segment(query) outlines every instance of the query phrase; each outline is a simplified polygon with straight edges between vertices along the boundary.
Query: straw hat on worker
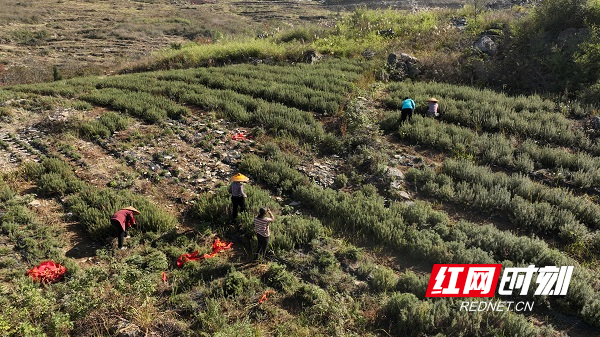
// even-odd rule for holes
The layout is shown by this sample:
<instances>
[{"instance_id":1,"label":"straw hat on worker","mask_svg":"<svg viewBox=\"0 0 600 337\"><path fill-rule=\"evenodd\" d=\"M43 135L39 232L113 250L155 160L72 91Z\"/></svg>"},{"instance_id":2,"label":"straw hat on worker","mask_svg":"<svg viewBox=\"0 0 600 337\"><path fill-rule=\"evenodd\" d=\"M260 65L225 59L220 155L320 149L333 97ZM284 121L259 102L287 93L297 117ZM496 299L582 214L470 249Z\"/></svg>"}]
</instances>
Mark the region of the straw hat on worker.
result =
<instances>
[{"instance_id":1,"label":"straw hat on worker","mask_svg":"<svg viewBox=\"0 0 600 337\"><path fill-rule=\"evenodd\" d=\"M129 210L133 212L134 214L138 214L138 216L141 212L132 206L128 206L122 209L127 210Z\"/></svg>"},{"instance_id":2,"label":"straw hat on worker","mask_svg":"<svg viewBox=\"0 0 600 337\"><path fill-rule=\"evenodd\" d=\"M436 98L432 97L428 99L427 102L432 102L437 103L438 101Z\"/></svg>"},{"instance_id":3,"label":"straw hat on worker","mask_svg":"<svg viewBox=\"0 0 600 337\"><path fill-rule=\"evenodd\" d=\"M249 180L250 179L246 176L240 173L238 173L232 177L231 180L234 182L248 182Z\"/></svg>"},{"instance_id":4,"label":"straw hat on worker","mask_svg":"<svg viewBox=\"0 0 600 337\"><path fill-rule=\"evenodd\" d=\"M238 209L243 212L246 211L245 199L247 196L244 190L243 182L248 182L249 178L239 172L231 178L232 182L229 187L228 190L231 195L232 205L232 220L236 220L238 213Z\"/></svg>"}]
</instances>

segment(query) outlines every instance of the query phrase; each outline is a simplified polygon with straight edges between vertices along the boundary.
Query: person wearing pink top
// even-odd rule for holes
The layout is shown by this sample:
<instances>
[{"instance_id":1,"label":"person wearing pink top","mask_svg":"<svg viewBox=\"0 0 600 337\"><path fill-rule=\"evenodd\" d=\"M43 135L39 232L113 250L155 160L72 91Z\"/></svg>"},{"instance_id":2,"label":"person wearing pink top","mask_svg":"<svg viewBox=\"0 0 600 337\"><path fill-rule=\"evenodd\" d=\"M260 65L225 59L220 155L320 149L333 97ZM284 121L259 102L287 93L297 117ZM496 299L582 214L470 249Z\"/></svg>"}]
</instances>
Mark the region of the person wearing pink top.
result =
<instances>
[{"instance_id":1,"label":"person wearing pink top","mask_svg":"<svg viewBox=\"0 0 600 337\"><path fill-rule=\"evenodd\" d=\"M125 249L123 246L123 241L127 234L127 229L136 224L136 220L133 216L141 213L135 208L131 206L129 206L119 210L111 216L110 221L113 228L115 228L118 240L118 249Z\"/></svg>"},{"instance_id":2,"label":"person wearing pink top","mask_svg":"<svg viewBox=\"0 0 600 337\"><path fill-rule=\"evenodd\" d=\"M427 113L429 117L437 117L439 116L438 109L438 101L437 99L432 97L428 99L428 111Z\"/></svg>"}]
</instances>

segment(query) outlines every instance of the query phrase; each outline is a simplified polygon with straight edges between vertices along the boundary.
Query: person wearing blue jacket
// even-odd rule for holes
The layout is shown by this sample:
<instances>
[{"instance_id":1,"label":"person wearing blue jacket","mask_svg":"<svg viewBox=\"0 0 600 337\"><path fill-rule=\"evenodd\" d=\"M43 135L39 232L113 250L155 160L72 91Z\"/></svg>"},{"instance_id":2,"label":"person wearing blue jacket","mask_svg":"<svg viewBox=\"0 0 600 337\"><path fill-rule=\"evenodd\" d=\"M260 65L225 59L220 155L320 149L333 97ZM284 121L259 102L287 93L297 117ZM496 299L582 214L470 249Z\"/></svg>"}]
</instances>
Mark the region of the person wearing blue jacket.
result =
<instances>
[{"instance_id":1,"label":"person wearing blue jacket","mask_svg":"<svg viewBox=\"0 0 600 337\"><path fill-rule=\"evenodd\" d=\"M405 97L402 103L401 112L401 123L402 123L406 120L412 118L412 116L413 112L416 107L415 102L411 99L409 97Z\"/></svg>"}]
</instances>

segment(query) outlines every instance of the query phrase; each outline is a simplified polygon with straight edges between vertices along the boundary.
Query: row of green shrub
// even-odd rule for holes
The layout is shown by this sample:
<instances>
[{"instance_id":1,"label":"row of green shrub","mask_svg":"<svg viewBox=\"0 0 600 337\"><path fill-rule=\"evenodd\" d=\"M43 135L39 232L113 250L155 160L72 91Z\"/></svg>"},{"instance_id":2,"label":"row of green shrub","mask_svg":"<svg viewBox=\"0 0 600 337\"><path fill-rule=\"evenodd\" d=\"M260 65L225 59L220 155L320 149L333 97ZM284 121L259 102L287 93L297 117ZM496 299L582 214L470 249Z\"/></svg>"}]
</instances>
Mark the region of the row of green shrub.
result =
<instances>
[{"instance_id":1,"label":"row of green shrub","mask_svg":"<svg viewBox=\"0 0 600 337\"><path fill-rule=\"evenodd\" d=\"M58 96L66 98L73 98L93 90L96 84L100 79L97 77L83 77L79 78L75 78L61 81L43 83L39 83L23 85L19 85L8 87L9 90L20 92L49 96Z\"/></svg>"},{"instance_id":2,"label":"row of green shrub","mask_svg":"<svg viewBox=\"0 0 600 337\"><path fill-rule=\"evenodd\" d=\"M77 178L69 165L56 158L48 158L39 163L27 162L24 169L26 176L36 182L38 190L44 196L66 196L65 207L86 230L94 240L100 240L113 235L113 229L109 221L111 214L124 207L134 205L141 213L136 228L142 231L164 232L174 228L178 223L175 217L162 209L144 197L128 191L116 191L108 188L102 189L92 186Z\"/></svg>"},{"instance_id":3,"label":"row of green shrub","mask_svg":"<svg viewBox=\"0 0 600 337\"><path fill-rule=\"evenodd\" d=\"M63 243L56 239L56 234L59 230L50 224L44 224L38 219L34 212L28 208L28 204L34 199L34 195L19 195L13 191L0 177L0 202L2 202L0 217L0 223L3 235L7 236L14 246L14 248L24 262L30 263L34 263L46 258L61 259Z\"/></svg>"},{"instance_id":4,"label":"row of green shrub","mask_svg":"<svg viewBox=\"0 0 600 337\"><path fill-rule=\"evenodd\" d=\"M78 98L82 100L98 105L108 107L129 114L142 120L148 123L156 123L166 119L166 118L177 119L189 112L186 108L164 97L156 96L146 92L126 91L114 88L107 88L105 89L95 90Z\"/></svg>"},{"instance_id":5,"label":"row of green shrub","mask_svg":"<svg viewBox=\"0 0 600 337\"><path fill-rule=\"evenodd\" d=\"M575 195L568 190L561 188L553 188L533 181L527 177L520 174L514 174L510 175L500 172L492 172L489 167L479 166L468 160L457 160L449 159L443 162L440 173L448 175L458 181L480 184L489 189L499 188L508 190L513 196L517 195L530 201L540 201L547 202L560 208L570 211L576 216L578 220L585 224L592 229L600 229L600 207L587 196L583 196Z\"/></svg>"},{"instance_id":6,"label":"row of green shrub","mask_svg":"<svg viewBox=\"0 0 600 337\"><path fill-rule=\"evenodd\" d=\"M425 109L427 99L432 96L439 99L440 110L443 114L443 120L454 123L489 132L499 132L524 138L532 138L551 144L577 147L595 155L600 153L600 143L587 137L585 133L573 128L573 123L566 118L561 112L556 112L557 108L556 104L550 101L542 99L538 96L523 96L513 97L492 91L433 82L423 83L398 82L388 85L389 95L384 101L391 110L400 109L403 98L409 96L418 101Z\"/></svg>"},{"instance_id":7,"label":"row of green shrub","mask_svg":"<svg viewBox=\"0 0 600 337\"><path fill-rule=\"evenodd\" d=\"M562 243L569 244L580 244L594 256L600 249L600 231L591 232L582 224L575 217L569 210L562 209L544 201L526 199L517 194L506 186L498 185L489 185L484 181L468 181L454 180L451 175L443 174L437 174L431 169L420 170L412 169L407 173L407 180L414 182L417 189L426 195L466 206L488 214L506 214L512 223L520 230L526 230L553 239L557 236ZM445 172L453 169L449 167L441 170Z\"/></svg>"},{"instance_id":8,"label":"row of green shrub","mask_svg":"<svg viewBox=\"0 0 600 337\"><path fill-rule=\"evenodd\" d=\"M367 237L398 250L406 252L414 258L423 259L432 263L491 263L498 260L506 265L526 264L530 263L540 265L576 265L578 272L572 283L573 290L563 299L558 301L569 310L575 310L592 324L600 325L600 317L594 316L593 310L600 302L600 295L589 281L594 277L590 272L573 260L553 249L541 240L520 237L505 231L501 231L491 226L483 226L465 222L460 226L452 226L447 215L441 212L435 211L428 205L421 203L410 205L394 203L387 209L382 198L369 188L349 194L344 192L322 189L313 185L299 185L290 194L323 222L347 233L354 233L361 237ZM481 233L494 237L493 241L462 240L467 230L472 237L480 237ZM260 171L265 166L255 165L244 166L249 174L254 174L253 167ZM298 179L303 175L297 171Z\"/></svg>"},{"instance_id":9,"label":"row of green shrub","mask_svg":"<svg viewBox=\"0 0 600 337\"><path fill-rule=\"evenodd\" d=\"M289 84L271 80L261 80L239 76L231 76L208 71L204 72L196 71L194 75L194 79L191 83L198 83L214 89L229 90L274 102L277 102L303 110L310 111L314 111L319 113L332 114L337 112L345 97L344 93L338 93L326 91L319 91L293 83Z\"/></svg>"},{"instance_id":10,"label":"row of green shrub","mask_svg":"<svg viewBox=\"0 0 600 337\"><path fill-rule=\"evenodd\" d=\"M600 181L600 167L597 159L585 153L578 152L570 153L565 150L546 146L542 147L529 139L515 147L516 141L498 133L491 134L487 133L480 134L467 128L451 124L441 123L433 119L415 115L410 121L403 124L398 128L398 133L401 138L411 142L449 152L458 157L466 157L473 156L483 163L496 165L523 173L530 173L536 168L549 168L558 173L555 177L557 181L580 188L590 188ZM387 129L392 128L399 119L399 113L394 113L381 121L382 128ZM568 171L569 167L575 171Z\"/></svg>"},{"instance_id":11,"label":"row of green shrub","mask_svg":"<svg viewBox=\"0 0 600 337\"><path fill-rule=\"evenodd\" d=\"M121 131L126 129L129 125L129 121L127 117L110 111L101 115L98 119L90 120L79 123L78 128L78 132L81 137L88 140L105 139L111 136L116 131Z\"/></svg>"},{"instance_id":12,"label":"row of green shrub","mask_svg":"<svg viewBox=\"0 0 600 337\"><path fill-rule=\"evenodd\" d=\"M352 90L352 83L360 78L361 74L367 69L369 63L361 63L351 60L332 59L324 62L320 62L312 65L306 64L298 64L282 66L266 65L253 65L243 64L217 68L207 68L210 74L216 76L233 76L265 81L271 81L283 84L294 84L298 86L304 86L314 90L341 94L346 93Z\"/></svg>"},{"instance_id":13,"label":"row of green shrub","mask_svg":"<svg viewBox=\"0 0 600 337\"><path fill-rule=\"evenodd\" d=\"M584 152L568 151L562 148L558 148L550 146L540 146L535 141L527 139L518 146L517 151L523 154L528 155L535 164L536 167L541 167L555 169L562 175L565 182L570 183L576 187L585 188L591 188L600 185L600 158Z\"/></svg>"}]
</instances>

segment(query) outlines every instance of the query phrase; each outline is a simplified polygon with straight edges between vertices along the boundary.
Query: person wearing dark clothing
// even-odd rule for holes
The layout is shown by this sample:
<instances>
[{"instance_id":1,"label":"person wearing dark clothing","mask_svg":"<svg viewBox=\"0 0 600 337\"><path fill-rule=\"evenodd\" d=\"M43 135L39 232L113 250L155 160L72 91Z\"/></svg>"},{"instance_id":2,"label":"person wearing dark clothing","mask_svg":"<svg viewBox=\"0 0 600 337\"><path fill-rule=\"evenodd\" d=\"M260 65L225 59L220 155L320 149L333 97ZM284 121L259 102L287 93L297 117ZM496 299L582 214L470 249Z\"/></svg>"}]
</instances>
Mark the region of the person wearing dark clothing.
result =
<instances>
[{"instance_id":1,"label":"person wearing dark clothing","mask_svg":"<svg viewBox=\"0 0 600 337\"><path fill-rule=\"evenodd\" d=\"M238 207L241 212L246 211L246 206L245 201L247 196L244 191L243 182L247 182L249 179L245 176L239 173L232 178L233 181L229 187L228 191L231 195L232 207L233 207L232 214L232 219L235 220L238 214Z\"/></svg>"},{"instance_id":2,"label":"person wearing dark clothing","mask_svg":"<svg viewBox=\"0 0 600 337\"><path fill-rule=\"evenodd\" d=\"M124 239L127 235L127 229L136 224L136 220L133 216L141 213L138 210L131 206L128 206L114 213L110 219L111 223L115 230L117 235L118 241L118 249L124 249L123 244Z\"/></svg>"},{"instance_id":3,"label":"person wearing dark clothing","mask_svg":"<svg viewBox=\"0 0 600 337\"><path fill-rule=\"evenodd\" d=\"M413 112L416 107L415 102L411 99L407 97L405 97L402 103L401 110L401 123L402 123L406 120L412 118Z\"/></svg>"},{"instance_id":4,"label":"person wearing dark clothing","mask_svg":"<svg viewBox=\"0 0 600 337\"><path fill-rule=\"evenodd\" d=\"M255 260L258 260L260 258L264 258L268 248L270 233L270 223L274 221L274 217L271 211L265 208L260 208L258 216L254 220L255 230L258 242L258 247L257 251L255 255ZM268 213L271 217L264 217Z\"/></svg>"}]
</instances>

